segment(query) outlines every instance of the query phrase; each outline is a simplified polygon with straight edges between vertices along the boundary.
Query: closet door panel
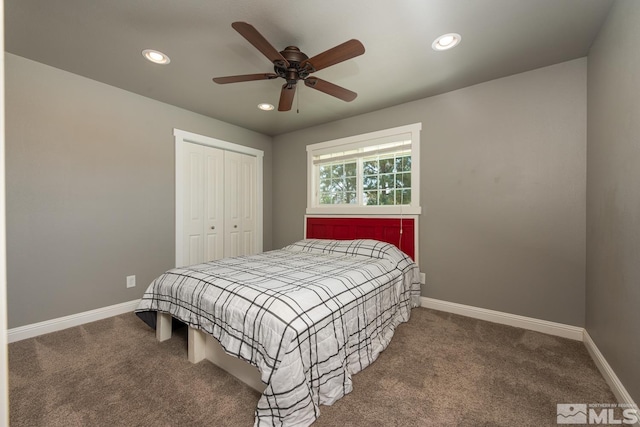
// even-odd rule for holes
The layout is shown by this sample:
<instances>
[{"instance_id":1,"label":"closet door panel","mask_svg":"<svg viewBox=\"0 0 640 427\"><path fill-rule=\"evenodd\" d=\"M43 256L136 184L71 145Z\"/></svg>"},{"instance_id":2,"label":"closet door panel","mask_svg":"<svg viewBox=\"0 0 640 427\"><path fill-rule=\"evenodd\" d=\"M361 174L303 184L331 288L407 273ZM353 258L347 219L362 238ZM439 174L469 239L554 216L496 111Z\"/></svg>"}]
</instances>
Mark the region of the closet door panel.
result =
<instances>
[{"instance_id":1,"label":"closet door panel","mask_svg":"<svg viewBox=\"0 0 640 427\"><path fill-rule=\"evenodd\" d=\"M184 191L183 196L183 236L182 241L184 258L182 265L187 265L199 263L203 261L203 229L204 225L203 208L203 154L202 147L192 144L183 144L183 157L184 161L183 172Z\"/></svg>"},{"instance_id":2,"label":"closet door panel","mask_svg":"<svg viewBox=\"0 0 640 427\"><path fill-rule=\"evenodd\" d=\"M219 149L204 146L204 227L203 231L204 235L204 262L222 258L224 257L224 158L224 151Z\"/></svg>"},{"instance_id":3,"label":"closet door panel","mask_svg":"<svg viewBox=\"0 0 640 427\"><path fill-rule=\"evenodd\" d=\"M242 254L247 255L256 253L256 244L255 240L256 230L256 201L257 197L256 186L256 176L257 170L255 157L246 155L242 155L240 162L240 178L242 191L240 194L240 206L241 210L240 214L242 235Z\"/></svg>"},{"instance_id":4,"label":"closet door panel","mask_svg":"<svg viewBox=\"0 0 640 427\"><path fill-rule=\"evenodd\" d=\"M225 183L224 206L224 222L225 226L224 249L225 257L237 256L244 254L241 237L242 227L241 217L243 189L241 179L241 164L242 154L226 151L225 154Z\"/></svg>"},{"instance_id":5,"label":"closet door panel","mask_svg":"<svg viewBox=\"0 0 640 427\"><path fill-rule=\"evenodd\" d=\"M203 261L202 254L202 250L203 244L201 235L192 235L188 237L187 246L188 244L188 256L186 265L192 265L201 263Z\"/></svg>"}]
</instances>

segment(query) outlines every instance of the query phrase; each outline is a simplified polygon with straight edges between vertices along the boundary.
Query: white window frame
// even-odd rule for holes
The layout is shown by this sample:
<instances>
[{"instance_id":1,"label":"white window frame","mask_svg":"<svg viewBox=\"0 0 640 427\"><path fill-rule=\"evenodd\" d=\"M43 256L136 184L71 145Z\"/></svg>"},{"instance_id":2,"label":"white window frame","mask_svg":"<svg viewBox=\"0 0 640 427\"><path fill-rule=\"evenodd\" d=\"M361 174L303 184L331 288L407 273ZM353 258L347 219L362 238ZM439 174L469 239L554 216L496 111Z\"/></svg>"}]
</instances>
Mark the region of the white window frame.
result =
<instances>
[{"instance_id":1,"label":"white window frame","mask_svg":"<svg viewBox=\"0 0 640 427\"><path fill-rule=\"evenodd\" d=\"M421 214L420 195L420 139L421 123L412 124L343 138L307 145L307 214L384 214L391 215L408 214L417 215ZM411 177L411 203L407 205L368 205L364 206L358 205L318 205L316 192L318 188L317 178L313 162L314 156L332 151L339 152L360 146L367 141L373 141L377 139L390 137L407 133L411 133L411 154L412 158Z\"/></svg>"}]
</instances>

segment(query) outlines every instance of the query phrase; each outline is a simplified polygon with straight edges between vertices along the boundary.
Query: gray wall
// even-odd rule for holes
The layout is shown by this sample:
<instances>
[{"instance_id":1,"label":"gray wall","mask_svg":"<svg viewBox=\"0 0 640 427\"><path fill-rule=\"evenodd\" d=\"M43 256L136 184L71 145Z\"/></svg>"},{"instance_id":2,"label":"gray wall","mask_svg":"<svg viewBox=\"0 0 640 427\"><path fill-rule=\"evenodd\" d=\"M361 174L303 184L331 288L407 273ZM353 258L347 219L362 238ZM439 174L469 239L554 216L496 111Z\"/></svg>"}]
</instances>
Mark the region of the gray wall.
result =
<instances>
[{"instance_id":1,"label":"gray wall","mask_svg":"<svg viewBox=\"0 0 640 427\"><path fill-rule=\"evenodd\" d=\"M263 150L265 171L264 248L271 249L271 138L266 136L199 115L10 54L6 54L6 142L8 326L12 328L137 299L156 276L174 265L174 127ZM126 275L136 275L137 287L125 289Z\"/></svg>"},{"instance_id":2,"label":"gray wall","mask_svg":"<svg viewBox=\"0 0 640 427\"><path fill-rule=\"evenodd\" d=\"M619 0L615 4L588 56L588 151L587 196L587 264L586 287L586 329L634 400L640 402L640 232L640 50L637 45L640 38L640 2L636 0Z\"/></svg>"},{"instance_id":3,"label":"gray wall","mask_svg":"<svg viewBox=\"0 0 640 427\"><path fill-rule=\"evenodd\" d=\"M579 326L584 326L585 264L586 103L586 58L489 82L441 95L316 127L274 137L274 247L280 247L302 237L306 198L306 166L306 144L314 143L421 121L421 169L420 267L426 274L427 284L423 289L423 296Z\"/></svg>"}]
</instances>

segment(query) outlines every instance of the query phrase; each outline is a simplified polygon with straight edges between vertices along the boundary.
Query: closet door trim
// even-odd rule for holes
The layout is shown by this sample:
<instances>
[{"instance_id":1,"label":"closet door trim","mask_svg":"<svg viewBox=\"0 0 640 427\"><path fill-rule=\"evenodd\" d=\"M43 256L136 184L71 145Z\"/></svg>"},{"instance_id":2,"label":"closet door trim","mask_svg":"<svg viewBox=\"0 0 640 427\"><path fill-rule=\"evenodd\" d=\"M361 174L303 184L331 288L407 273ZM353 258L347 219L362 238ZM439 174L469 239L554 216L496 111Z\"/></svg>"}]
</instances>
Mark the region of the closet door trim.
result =
<instances>
[{"instance_id":1,"label":"closet door trim","mask_svg":"<svg viewBox=\"0 0 640 427\"><path fill-rule=\"evenodd\" d=\"M256 158L256 208L255 253L262 252L263 248L263 165L264 151L205 136L174 128L175 150L175 247L175 265L182 265L181 262L185 256L182 243L183 229L183 211L181 202L183 199L183 150L180 149L184 143L197 144L221 149L228 151L235 152L252 156Z\"/></svg>"}]
</instances>

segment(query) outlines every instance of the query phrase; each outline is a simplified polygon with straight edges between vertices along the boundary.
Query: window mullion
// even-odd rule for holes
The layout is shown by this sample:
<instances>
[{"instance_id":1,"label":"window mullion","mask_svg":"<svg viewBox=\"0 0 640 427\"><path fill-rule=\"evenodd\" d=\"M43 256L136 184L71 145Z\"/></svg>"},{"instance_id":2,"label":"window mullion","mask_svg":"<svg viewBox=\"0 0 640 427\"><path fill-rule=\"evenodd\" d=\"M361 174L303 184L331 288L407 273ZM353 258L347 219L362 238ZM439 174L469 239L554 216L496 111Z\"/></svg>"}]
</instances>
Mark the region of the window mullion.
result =
<instances>
[{"instance_id":1,"label":"window mullion","mask_svg":"<svg viewBox=\"0 0 640 427\"><path fill-rule=\"evenodd\" d=\"M320 206L320 191L319 191L321 183L320 170L320 166L314 166L315 170L316 183L315 184L315 201L314 199L315 206Z\"/></svg>"},{"instance_id":2,"label":"window mullion","mask_svg":"<svg viewBox=\"0 0 640 427\"><path fill-rule=\"evenodd\" d=\"M364 189L363 178L364 174L363 169L363 158L358 156L357 169L357 200L358 206L363 206L363 197Z\"/></svg>"}]
</instances>

